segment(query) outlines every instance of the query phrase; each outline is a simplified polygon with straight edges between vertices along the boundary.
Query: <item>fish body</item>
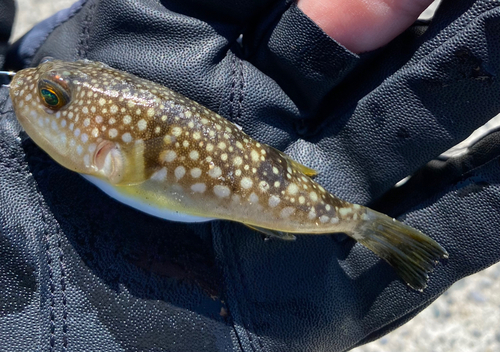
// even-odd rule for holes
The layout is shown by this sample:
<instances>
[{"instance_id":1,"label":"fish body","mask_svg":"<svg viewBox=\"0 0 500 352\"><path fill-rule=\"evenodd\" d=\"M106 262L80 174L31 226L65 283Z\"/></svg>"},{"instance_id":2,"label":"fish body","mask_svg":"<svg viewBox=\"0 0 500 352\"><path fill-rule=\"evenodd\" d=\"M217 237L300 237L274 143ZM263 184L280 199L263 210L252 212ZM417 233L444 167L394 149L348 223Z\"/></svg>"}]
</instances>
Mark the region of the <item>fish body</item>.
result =
<instances>
[{"instance_id":1,"label":"fish body","mask_svg":"<svg viewBox=\"0 0 500 352\"><path fill-rule=\"evenodd\" d=\"M135 208L168 220L188 222L218 219L237 221L267 234L290 238L289 234L319 234L346 233L389 262L410 286L420 290L426 285L427 274L439 259L447 256L447 252L433 240L414 229L366 207L349 203L334 196L309 177L316 172L291 159L282 152L251 138L236 125L201 105L161 85L109 67L101 63L88 61L66 62L49 59L36 67L19 71L12 79L10 93L17 118L29 136L54 159L63 166L81 174L112 197Z\"/></svg>"}]
</instances>

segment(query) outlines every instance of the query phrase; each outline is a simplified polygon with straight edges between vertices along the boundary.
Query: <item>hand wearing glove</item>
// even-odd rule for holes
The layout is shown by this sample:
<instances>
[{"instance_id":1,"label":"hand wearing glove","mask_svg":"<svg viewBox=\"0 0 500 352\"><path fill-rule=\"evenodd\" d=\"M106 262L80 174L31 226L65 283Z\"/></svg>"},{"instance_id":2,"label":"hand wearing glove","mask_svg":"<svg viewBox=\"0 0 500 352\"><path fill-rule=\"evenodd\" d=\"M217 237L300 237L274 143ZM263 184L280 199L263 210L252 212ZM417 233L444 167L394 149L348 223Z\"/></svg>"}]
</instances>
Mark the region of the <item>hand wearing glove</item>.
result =
<instances>
[{"instance_id":1,"label":"hand wearing glove","mask_svg":"<svg viewBox=\"0 0 500 352\"><path fill-rule=\"evenodd\" d=\"M379 50L357 56L331 39L291 1L229 1L87 1L81 1L37 26L10 49L6 65L16 69L38 64L45 55L69 61L88 58L160 83L204 105L236 123L255 139L285 151L294 159L319 171L316 180L332 193L351 202L370 205L423 231L448 249L450 259L437 265L423 294L407 288L390 267L365 248L342 236L299 236L295 242L263 241L259 234L239 224L223 221L198 224L180 224L154 218L112 200L78 175L60 167L20 132L5 87L0 92L0 183L2 288L0 350L90 351L343 351L377 338L409 320L458 279L495 263L500 257L499 239L500 178L496 132L486 137L460 158L426 164L500 111L499 62L500 8L489 1L444 2L431 24L418 23ZM403 187L390 190L395 183L419 170ZM347 47L358 52L377 48L373 47Z\"/></svg>"}]
</instances>

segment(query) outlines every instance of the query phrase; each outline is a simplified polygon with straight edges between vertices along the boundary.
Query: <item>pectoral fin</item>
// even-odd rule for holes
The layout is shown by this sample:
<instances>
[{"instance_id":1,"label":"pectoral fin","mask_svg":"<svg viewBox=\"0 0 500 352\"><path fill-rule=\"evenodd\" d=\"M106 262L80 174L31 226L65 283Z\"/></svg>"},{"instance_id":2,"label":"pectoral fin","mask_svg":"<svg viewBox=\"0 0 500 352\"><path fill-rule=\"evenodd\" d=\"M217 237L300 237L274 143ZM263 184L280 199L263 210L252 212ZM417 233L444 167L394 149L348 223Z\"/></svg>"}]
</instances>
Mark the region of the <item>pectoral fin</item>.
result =
<instances>
[{"instance_id":1,"label":"pectoral fin","mask_svg":"<svg viewBox=\"0 0 500 352\"><path fill-rule=\"evenodd\" d=\"M248 227L256 231L260 232L269 237L280 238L278 239L290 241L296 240L295 236L289 233L272 230L245 224Z\"/></svg>"}]
</instances>

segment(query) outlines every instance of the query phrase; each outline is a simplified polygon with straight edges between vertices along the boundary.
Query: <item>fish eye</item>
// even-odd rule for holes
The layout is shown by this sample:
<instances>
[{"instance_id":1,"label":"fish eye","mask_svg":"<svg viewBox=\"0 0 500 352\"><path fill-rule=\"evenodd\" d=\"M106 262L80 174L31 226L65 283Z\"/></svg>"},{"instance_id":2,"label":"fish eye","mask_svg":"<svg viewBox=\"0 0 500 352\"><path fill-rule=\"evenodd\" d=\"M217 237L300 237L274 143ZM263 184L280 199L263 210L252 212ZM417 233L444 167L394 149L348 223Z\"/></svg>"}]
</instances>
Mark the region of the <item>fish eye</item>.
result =
<instances>
[{"instance_id":1,"label":"fish eye","mask_svg":"<svg viewBox=\"0 0 500 352\"><path fill-rule=\"evenodd\" d=\"M58 84L54 82L47 80L43 79L39 81L38 87L40 97L45 106L53 110L57 110L61 108L67 104L70 100L68 92L62 87Z\"/></svg>"}]
</instances>

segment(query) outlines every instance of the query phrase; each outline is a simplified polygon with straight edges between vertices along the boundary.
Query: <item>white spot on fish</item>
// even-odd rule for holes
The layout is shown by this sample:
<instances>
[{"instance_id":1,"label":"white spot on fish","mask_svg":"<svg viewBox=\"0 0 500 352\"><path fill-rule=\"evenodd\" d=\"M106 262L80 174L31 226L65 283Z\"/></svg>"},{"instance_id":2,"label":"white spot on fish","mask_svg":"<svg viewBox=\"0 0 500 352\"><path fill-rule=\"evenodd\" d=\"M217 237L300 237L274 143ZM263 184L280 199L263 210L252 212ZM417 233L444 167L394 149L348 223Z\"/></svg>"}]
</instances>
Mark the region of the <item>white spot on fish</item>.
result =
<instances>
[{"instance_id":1,"label":"white spot on fish","mask_svg":"<svg viewBox=\"0 0 500 352\"><path fill-rule=\"evenodd\" d=\"M338 211L338 212L341 216L345 216L352 212L354 210L350 207L346 208L340 208Z\"/></svg>"},{"instance_id":2,"label":"white spot on fish","mask_svg":"<svg viewBox=\"0 0 500 352\"><path fill-rule=\"evenodd\" d=\"M240 166L243 162L242 158L239 156L238 156L234 158L233 161L234 165L236 166Z\"/></svg>"},{"instance_id":3,"label":"white spot on fish","mask_svg":"<svg viewBox=\"0 0 500 352\"><path fill-rule=\"evenodd\" d=\"M269 186L268 182L264 181L260 181L262 182L259 182L259 187L263 192L267 192L270 186Z\"/></svg>"},{"instance_id":4,"label":"white spot on fish","mask_svg":"<svg viewBox=\"0 0 500 352\"><path fill-rule=\"evenodd\" d=\"M192 150L189 154L190 159L195 160L196 160L199 158L199 154L198 151L194 150Z\"/></svg>"},{"instance_id":5,"label":"white spot on fish","mask_svg":"<svg viewBox=\"0 0 500 352\"><path fill-rule=\"evenodd\" d=\"M247 189L251 188L253 184L253 182L250 178L246 177L243 177L241 180L240 184L242 188Z\"/></svg>"},{"instance_id":6,"label":"white spot on fish","mask_svg":"<svg viewBox=\"0 0 500 352\"><path fill-rule=\"evenodd\" d=\"M84 132L81 136L81 140L84 144L85 143L88 141L88 135L85 133Z\"/></svg>"},{"instance_id":7,"label":"white spot on fish","mask_svg":"<svg viewBox=\"0 0 500 352\"><path fill-rule=\"evenodd\" d=\"M175 169L174 173L176 177L178 180L182 178L185 174L186 171L184 167L183 166L179 166Z\"/></svg>"},{"instance_id":8,"label":"white spot on fish","mask_svg":"<svg viewBox=\"0 0 500 352\"><path fill-rule=\"evenodd\" d=\"M122 118L124 119L122 120L124 124L130 124L132 120L131 116L130 115L126 115Z\"/></svg>"},{"instance_id":9,"label":"white spot on fish","mask_svg":"<svg viewBox=\"0 0 500 352\"><path fill-rule=\"evenodd\" d=\"M205 192L206 188L206 187L205 183L197 183L191 186L191 190L198 193L201 193Z\"/></svg>"},{"instance_id":10,"label":"white spot on fish","mask_svg":"<svg viewBox=\"0 0 500 352\"><path fill-rule=\"evenodd\" d=\"M335 224L339 223L339 219L337 217L333 217L332 219L331 217L330 223Z\"/></svg>"},{"instance_id":11,"label":"white spot on fish","mask_svg":"<svg viewBox=\"0 0 500 352\"><path fill-rule=\"evenodd\" d=\"M316 217L316 212L314 207L312 207L308 215L308 218L312 220L313 219Z\"/></svg>"},{"instance_id":12,"label":"white spot on fish","mask_svg":"<svg viewBox=\"0 0 500 352\"><path fill-rule=\"evenodd\" d=\"M174 137L179 137L182 133L182 129L179 127L173 127L172 130L172 135L176 136Z\"/></svg>"},{"instance_id":13,"label":"white spot on fish","mask_svg":"<svg viewBox=\"0 0 500 352\"><path fill-rule=\"evenodd\" d=\"M316 202L318 199L317 193L313 191L314 192L310 192L309 197L310 195L310 199L314 202Z\"/></svg>"},{"instance_id":14,"label":"white spot on fish","mask_svg":"<svg viewBox=\"0 0 500 352\"><path fill-rule=\"evenodd\" d=\"M293 195L297 194L299 189L298 190L298 186L294 183L290 183L288 187L287 188L288 194L289 192L292 196Z\"/></svg>"},{"instance_id":15,"label":"white spot on fish","mask_svg":"<svg viewBox=\"0 0 500 352\"><path fill-rule=\"evenodd\" d=\"M67 141L67 137L65 133L63 133L59 135L60 141L63 146L66 146Z\"/></svg>"},{"instance_id":16,"label":"white spot on fish","mask_svg":"<svg viewBox=\"0 0 500 352\"><path fill-rule=\"evenodd\" d=\"M156 181L163 182L166 178L167 174L167 170L164 166L163 168L155 172L151 177L151 179Z\"/></svg>"},{"instance_id":17,"label":"white spot on fish","mask_svg":"<svg viewBox=\"0 0 500 352\"><path fill-rule=\"evenodd\" d=\"M285 219L289 217L295 212L295 208L291 207L286 207L281 210L280 215L281 218Z\"/></svg>"},{"instance_id":18,"label":"white spot on fish","mask_svg":"<svg viewBox=\"0 0 500 352\"><path fill-rule=\"evenodd\" d=\"M249 201L253 203L257 203L258 201L258 197L255 193L251 193L249 197Z\"/></svg>"},{"instance_id":19,"label":"white spot on fish","mask_svg":"<svg viewBox=\"0 0 500 352\"><path fill-rule=\"evenodd\" d=\"M130 133L127 132L122 135L122 140L127 143L131 142L132 141L132 137Z\"/></svg>"},{"instance_id":20,"label":"white spot on fish","mask_svg":"<svg viewBox=\"0 0 500 352\"><path fill-rule=\"evenodd\" d=\"M269 199L269 201L268 203L270 207L275 207L280 203L280 199L279 197L275 195L271 195Z\"/></svg>"},{"instance_id":21,"label":"white spot on fish","mask_svg":"<svg viewBox=\"0 0 500 352\"><path fill-rule=\"evenodd\" d=\"M216 166L217 167L213 167L215 168L210 169L208 173L210 177L215 178L217 178L221 176L222 175L222 171L221 168Z\"/></svg>"},{"instance_id":22,"label":"white spot on fish","mask_svg":"<svg viewBox=\"0 0 500 352\"><path fill-rule=\"evenodd\" d=\"M195 168L191 169L190 173L193 178L198 178L200 177L202 172L200 168Z\"/></svg>"},{"instance_id":23,"label":"white spot on fish","mask_svg":"<svg viewBox=\"0 0 500 352\"><path fill-rule=\"evenodd\" d=\"M320 220L320 222L324 223L328 222L329 218L328 216L324 215L323 215L319 218Z\"/></svg>"},{"instance_id":24,"label":"white spot on fish","mask_svg":"<svg viewBox=\"0 0 500 352\"><path fill-rule=\"evenodd\" d=\"M164 159L167 162L171 162L176 159L177 155L175 151L171 150L170 150L166 152Z\"/></svg>"},{"instance_id":25,"label":"white spot on fish","mask_svg":"<svg viewBox=\"0 0 500 352\"><path fill-rule=\"evenodd\" d=\"M142 119L138 121L137 125L139 130L142 131L146 129L147 128L147 124L146 120Z\"/></svg>"},{"instance_id":26,"label":"white spot on fish","mask_svg":"<svg viewBox=\"0 0 500 352\"><path fill-rule=\"evenodd\" d=\"M113 128L109 130L108 133L110 138L114 138L117 137L118 133L119 132L115 129Z\"/></svg>"},{"instance_id":27,"label":"white spot on fish","mask_svg":"<svg viewBox=\"0 0 500 352\"><path fill-rule=\"evenodd\" d=\"M253 150L251 152L251 157L252 161L256 162L259 161L259 153L257 151Z\"/></svg>"},{"instance_id":28,"label":"white spot on fish","mask_svg":"<svg viewBox=\"0 0 500 352\"><path fill-rule=\"evenodd\" d=\"M215 187L214 185L214 193L220 198L224 198L229 196L230 195L230 191L228 187L220 185L216 185Z\"/></svg>"}]
</instances>

